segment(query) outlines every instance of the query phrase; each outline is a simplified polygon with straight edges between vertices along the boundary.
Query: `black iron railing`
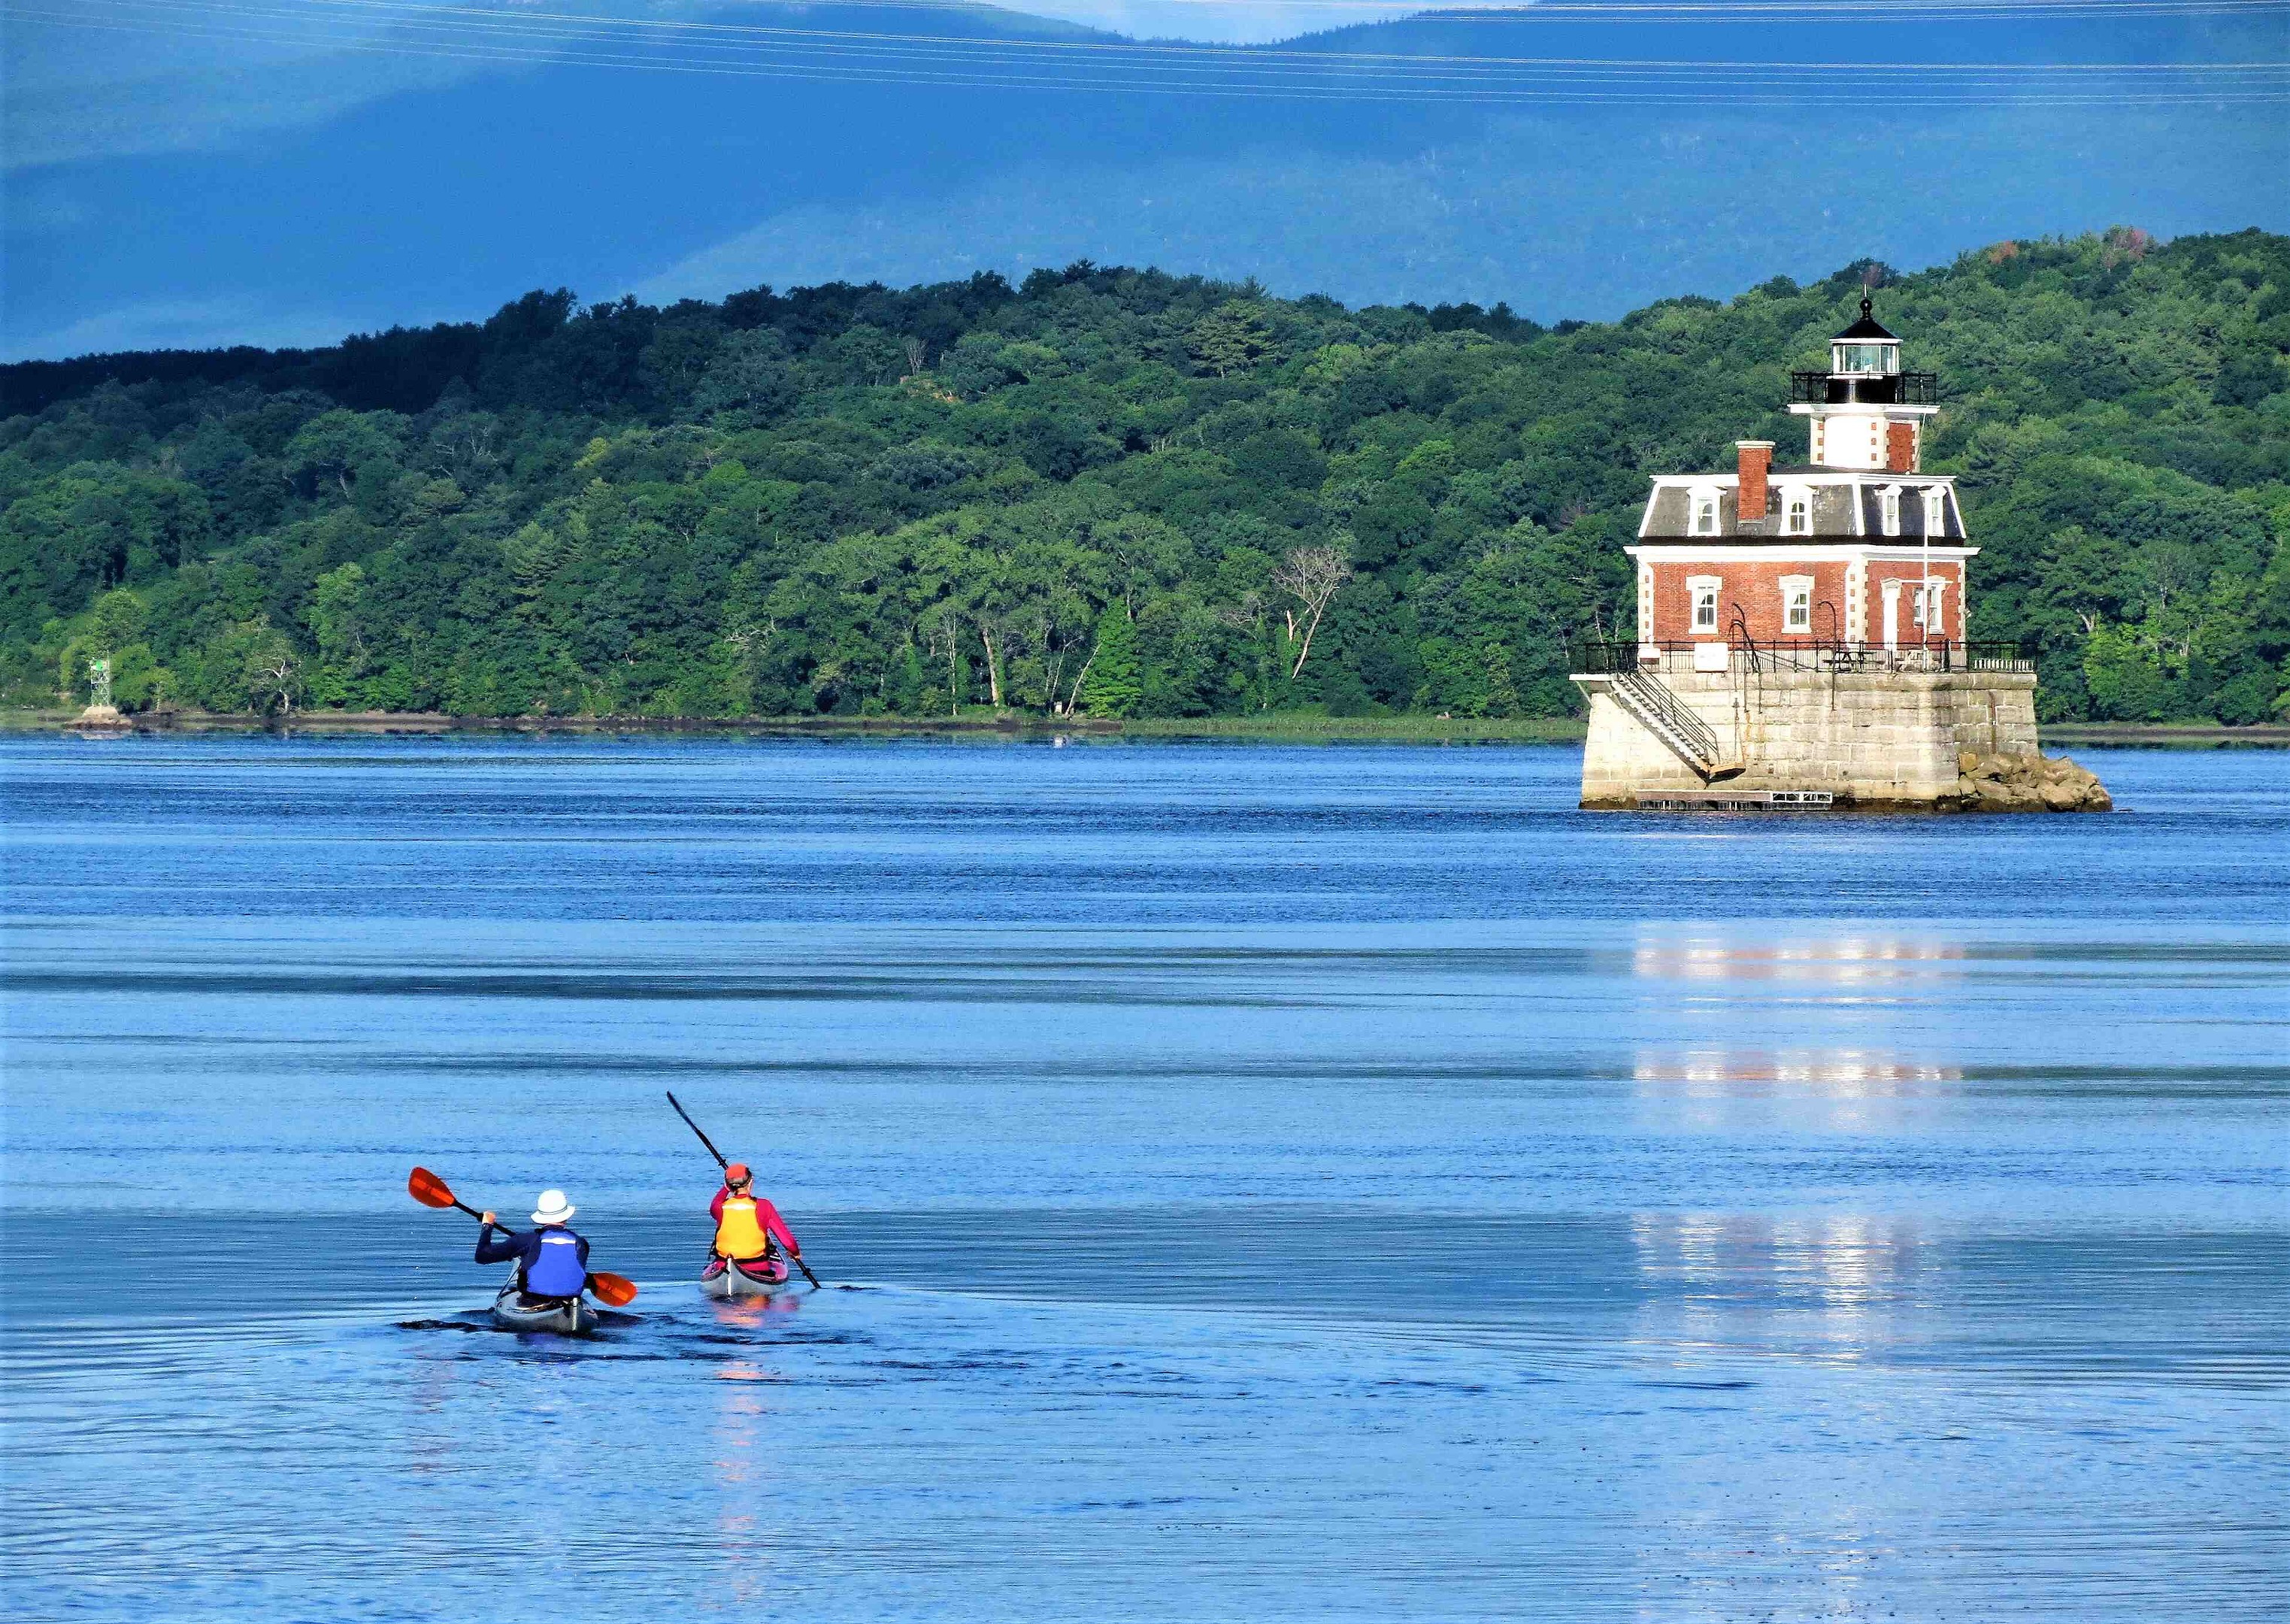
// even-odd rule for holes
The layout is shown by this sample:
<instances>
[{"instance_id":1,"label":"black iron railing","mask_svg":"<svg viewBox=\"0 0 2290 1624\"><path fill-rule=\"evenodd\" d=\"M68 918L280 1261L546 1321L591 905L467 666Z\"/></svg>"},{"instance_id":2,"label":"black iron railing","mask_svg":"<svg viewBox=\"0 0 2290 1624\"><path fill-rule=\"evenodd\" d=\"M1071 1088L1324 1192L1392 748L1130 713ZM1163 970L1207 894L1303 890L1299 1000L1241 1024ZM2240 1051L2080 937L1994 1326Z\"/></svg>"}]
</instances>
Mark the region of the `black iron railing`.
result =
<instances>
[{"instance_id":1,"label":"black iron railing","mask_svg":"<svg viewBox=\"0 0 2290 1624\"><path fill-rule=\"evenodd\" d=\"M1728 670L1854 672L1897 670L1926 672L1982 671L2032 673L2037 668L2035 655L2015 644L2003 641L1907 640L1894 648L1802 638L1776 642L1735 636L1726 641ZM1585 640L1571 647L1572 670L1580 675L1685 674L1697 669L1697 651L1717 644L1714 639L1701 643L1688 641L1649 643Z\"/></svg>"},{"instance_id":2,"label":"black iron railing","mask_svg":"<svg viewBox=\"0 0 2290 1624\"><path fill-rule=\"evenodd\" d=\"M1937 374L1930 372L1902 372L1889 374L1837 374L1817 372L1792 372L1790 401L1798 404L1896 404L1934 405L1938 404Z\"/></svg>"}]
</instances>

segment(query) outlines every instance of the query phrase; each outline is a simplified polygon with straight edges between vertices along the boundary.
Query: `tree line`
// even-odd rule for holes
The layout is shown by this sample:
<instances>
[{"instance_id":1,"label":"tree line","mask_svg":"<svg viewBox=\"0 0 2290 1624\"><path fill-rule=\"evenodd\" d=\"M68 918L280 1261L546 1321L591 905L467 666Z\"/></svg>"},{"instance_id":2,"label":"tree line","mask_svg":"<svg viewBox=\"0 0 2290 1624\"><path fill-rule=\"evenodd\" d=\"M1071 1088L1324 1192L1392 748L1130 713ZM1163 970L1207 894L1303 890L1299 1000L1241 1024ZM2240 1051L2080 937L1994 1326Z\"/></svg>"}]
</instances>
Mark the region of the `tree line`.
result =
<instances>
[{"instance_id":1,"label":"tree line","mask_svg":"<svg viewBox=\"0 0 2290 1624\"><path fill-rule=\"evenodd\" d=\"M1862 260L1809 286L1779 276L1725 302L1681 297L1606 324L1536 324L1498 305L1358 308L1197 277L1091 265L899 290L837 284L657 307L536 291L482 322L359 336L326 350L126 354L0 367L0 697L19 706L84 702L96 658L124 707L646 716L944 716L976 708L1045 715L1205 716L1278 711L1533 717L1573 712L1569 644L1634 632L1628 540L1651 473L1727 467L1734 439L1767 437L1801 461L1805 427L1784 412L1790 369L1818 369L1865 289L1944 395L1926 466L1958 474L1974 541L1973 634L2037 649L2045 719L2269 721L2290 701L2290 239L2254 230L2165 244L2120 228L2077 239L2004 242L1915 275Z\"/></svg>"}]
</instances>

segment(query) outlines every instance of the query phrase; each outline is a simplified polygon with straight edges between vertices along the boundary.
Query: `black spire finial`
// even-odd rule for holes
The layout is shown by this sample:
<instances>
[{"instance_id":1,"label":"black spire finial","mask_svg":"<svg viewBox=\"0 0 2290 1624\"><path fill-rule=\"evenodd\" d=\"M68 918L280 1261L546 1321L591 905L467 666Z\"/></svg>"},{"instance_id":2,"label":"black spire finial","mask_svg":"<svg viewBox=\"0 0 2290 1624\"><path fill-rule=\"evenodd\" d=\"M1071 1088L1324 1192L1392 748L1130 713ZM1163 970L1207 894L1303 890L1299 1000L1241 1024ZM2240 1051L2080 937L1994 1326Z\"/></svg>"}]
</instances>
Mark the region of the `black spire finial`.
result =
<instances>
[{"instance_id":1,"label":"black spire finial","mask_svg":"<svg viewBox=\"0 0 2290 1624\"><path fill-rule=\"evenodd\" d=\"M1873 308L1873 300L1865 292L1860 304L1860 313L1863 319L1872 319Z\"/></svg>"}]
</instances>

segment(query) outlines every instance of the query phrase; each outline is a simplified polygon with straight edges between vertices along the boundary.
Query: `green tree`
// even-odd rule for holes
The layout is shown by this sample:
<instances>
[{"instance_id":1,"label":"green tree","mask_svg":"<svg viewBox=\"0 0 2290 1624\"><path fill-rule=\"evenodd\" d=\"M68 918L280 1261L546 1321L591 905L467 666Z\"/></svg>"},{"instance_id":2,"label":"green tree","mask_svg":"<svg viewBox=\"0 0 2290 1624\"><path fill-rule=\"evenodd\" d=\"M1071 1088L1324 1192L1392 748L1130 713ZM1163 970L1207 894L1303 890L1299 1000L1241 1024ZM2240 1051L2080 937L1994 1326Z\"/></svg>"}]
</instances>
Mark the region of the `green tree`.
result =
<instances>
[{"instance_id":1,"label":"green tree","mask_svg":"<svg viewBox=\"0 0 2290 1624\"><path fill-rule=\"evenodd\" d=\"M1142 692L1135 625L1125 604L1117 599L1105 607L1097 622L1094 646L1080 691L1079 707L1092 716L1123 718L1134 714Z\"/></svg>"},{"instance_id":2,"label":"green tree","mask_svg":"<svg viewBox=\"0 0 2290 1624\"><path fill-rule=\"evenodd\" d=\"M1256 304L1238 300L1229 302L1205 316L1193 327L1189 340L1192 354L1204 368L1221 378L1253 369L1273 353L1274 343L1269 324Z\"/></svg>"}]
</instances>

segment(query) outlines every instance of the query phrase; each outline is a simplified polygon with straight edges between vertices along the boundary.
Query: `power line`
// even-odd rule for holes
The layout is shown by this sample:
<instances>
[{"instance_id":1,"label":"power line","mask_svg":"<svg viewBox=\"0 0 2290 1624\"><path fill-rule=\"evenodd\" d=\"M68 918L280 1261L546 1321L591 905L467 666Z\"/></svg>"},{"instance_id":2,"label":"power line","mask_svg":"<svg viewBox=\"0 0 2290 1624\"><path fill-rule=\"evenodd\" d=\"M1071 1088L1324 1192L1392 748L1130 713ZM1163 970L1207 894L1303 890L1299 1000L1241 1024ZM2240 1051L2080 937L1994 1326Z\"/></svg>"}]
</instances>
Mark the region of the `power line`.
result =
<instances>
[{"instance_id":1,"label":"power line","mask_svg":"<svg viewBox=\"0 0 2290 1624\"><path fill-rule=\"evenodd\" d=\"M612 31L581 15L386 4L386 0L322 0L337 19L356 10L390 16L396 38L261 32L261 25L328 19L273 5L196 4L191 0L86 0L144 20L115 21L12 4L14 14L67 26L485 63L581 66L738 77L997 88L1329 100L1594 103L1672 94L1686 81L1704 100L1865 107L1865 92L1819 95L1821 76L1851 74L1857 87L1875 77L1918 79L1945 72L1949 84L1886 97L1934 107L1992 103L1999 92L2044 105L2150 106L2278 101L2290 94L2290 63L1791 63L1643 59L1502 58L920 36L727 25L695 40L684 31L630 39L653 24L639 19ZM2157 90L2153 77L2110 90L2083 83L2046 87L2043 75L2210 75L2227 83ZM1180 77L1206 68L1213 77Z\"/></svg>"}]
</instances>

